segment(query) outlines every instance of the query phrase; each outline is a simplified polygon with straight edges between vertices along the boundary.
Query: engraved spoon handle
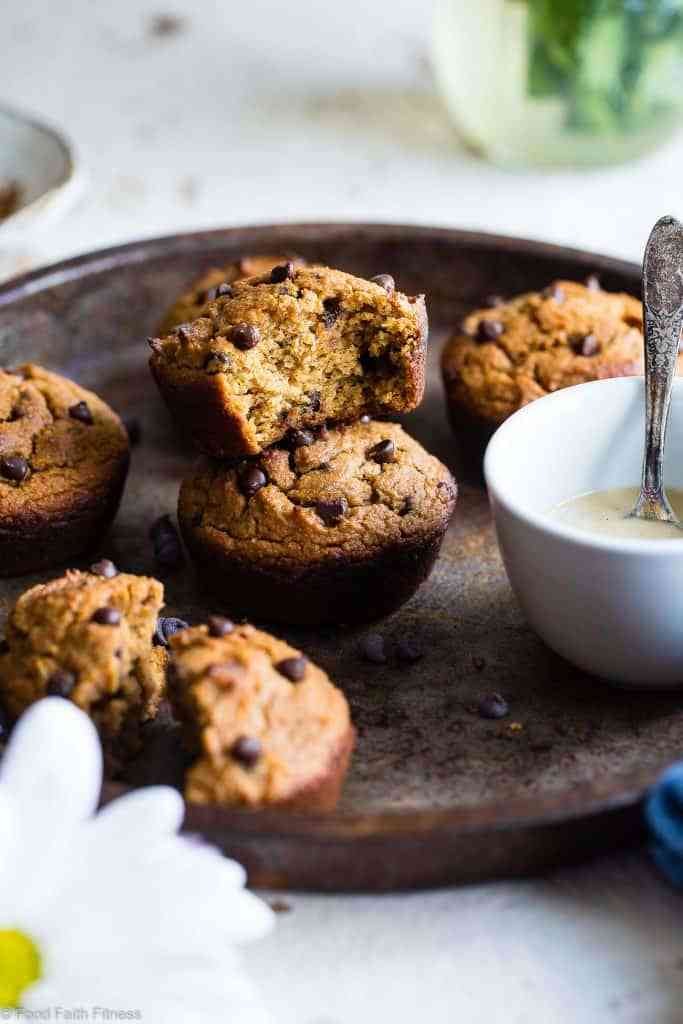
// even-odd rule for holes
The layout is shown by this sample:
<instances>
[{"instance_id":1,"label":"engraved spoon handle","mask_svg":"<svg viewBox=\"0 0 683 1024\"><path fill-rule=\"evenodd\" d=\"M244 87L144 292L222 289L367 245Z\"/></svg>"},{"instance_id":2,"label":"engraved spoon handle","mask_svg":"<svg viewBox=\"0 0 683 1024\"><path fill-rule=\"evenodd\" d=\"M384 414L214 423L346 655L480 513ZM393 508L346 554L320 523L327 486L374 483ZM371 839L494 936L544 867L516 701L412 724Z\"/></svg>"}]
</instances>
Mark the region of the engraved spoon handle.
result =
<instances>
[{"instance_id":1,"label":"engraved spoon handle","mask_svg":"<svg viewBox=\"0 0 683 1024\"><path fill-rule=\"evenodd\" d=\"M668 216L660 219L653 228L645 250L642 281L643 287L645 365L645 444L641 492L634 513L643 517L677 521L664 492L663 477L663 458L673 379L676 371L680 337L683 324L683 227L675 218Z\"/></svg>"}]
</instances>

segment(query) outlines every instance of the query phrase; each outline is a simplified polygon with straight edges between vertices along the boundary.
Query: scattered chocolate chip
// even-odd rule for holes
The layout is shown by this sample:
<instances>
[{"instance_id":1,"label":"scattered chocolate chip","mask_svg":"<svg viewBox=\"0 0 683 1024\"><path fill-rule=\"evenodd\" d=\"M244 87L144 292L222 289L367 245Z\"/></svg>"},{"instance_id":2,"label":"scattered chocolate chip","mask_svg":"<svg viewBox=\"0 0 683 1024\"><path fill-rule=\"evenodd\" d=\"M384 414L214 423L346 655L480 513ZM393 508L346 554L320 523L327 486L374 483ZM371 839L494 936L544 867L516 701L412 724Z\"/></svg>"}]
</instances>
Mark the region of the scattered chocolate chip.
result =
<instances>
[{"instance_id":1,"label":"scattered chocolate chip","mask_svg":"<svg viewBox=\"0 0 683 1024\"><path fill-rule=\"evenodd\" d=\"M283 659L274 666L278 672L293 683L301 681L305 676L308 660L305 656L296 656Z\"/></svg>"},{"instance_id":2,"label":"scattered chocolate chip","mask_svg":"<svg viewBox=\"0 0 683 1024\"><path fill-rule=\"evenodd\" d=\"M395 291L395 282L393 277L388 274L380 274L371 278L371 281L381 287L390 295Z\"/></svg>"},{"instance_id":3,"label":"scattered chocolate chip","mask_svg":"<svg viewBox=\"0 0 683 1024\"><path fill-rule=\"evenodd\" d=\"M288 913L292 911L292 906L284 900L280 899L277 899L270 901L269 905L272 911L276 914Z\"/></svg>"},{"instance_id":4,"label":"scattered chocolate chip","mask_svg":"<svg viewBox=\"0 0 683 1024\"><path fill-rule=\"evenodd\" d=\"M174 569L180 567L184 561L183 551L178 533L171 519L170 515L166 514L158 518L152 525L150 529L150 536L153 545L155 558L159 565L167 569Z\"/></svg>"},{"instance_id":5,"label":"scattered chocolate chip","mask_svg":"<svg viewBox=\"0 0 683 1024\"><path fill-rule=\"evenodd\" d=\"M395 461L396 453L394 441L390 439L384 439L366 451L366 456L377 463L382 464L393 462Z\"/></svg>"},{"instance_id":6,"label":"scattered chocolate chip","mask_svg":"<svg viewBox=\"0 0 683 1024\"><path fill-rule=\"evenodd\" d=\"M503 324L499 321L488 319L483 319L478 323L477 334L478 341L494 341L503 334L504 330Z\"/></svg>"},{"instance_id":7,"label":"scattered chocolate chip","mask_svg":"<svg viewBox=\"0 0 683 1024\"><path fill-rule=\"evenodd\" d=\"M487 719L500 719L506 717L509 713L509 707L503 696L497 693L493 693L485 696L479 701L478 710L480 717Z\"/></svg>"},{"instance_id":8,"label":"scattered chocolate chip","mask_svg":"<svg viewBox=\"0 0 683 1024\"><path fill-rule=\"evenodd\" d=\"M173 617L159 617L155 629L152 639L153 646L158 646L167 647L169 638L182 630L189 628L189 624L185 621L179 618Z\"/></svg>"},{"instance_id":9,"label":"scattered chocolate chip","mask_svg":"<svg viewBox=\"0 0 683 1024\"><path fill-rule=\"evenodd\" d=\"M553 300L559 303L563 302L565 298L565 294L562 288L557 284L552 284L544 289L541 294L544 298Z\"/></svg>"},{"instance_id":10,"label":"scattered chocolate chip","mask_svg":"<svg viewBox=\"0 0 683 1024\"><path fill-rule=\"evenodd\" d=\"M230 296L234 293L232 287L226 283L222 283L217 286L209 289L202 298L197 297L199 302L212 302L217 298Z\"/></svg>"},{"instance_id":11,"label":"scattered chocolate chip","mask_svg":"<svg viewBox=\"0 0 683 1024\"><path fill-rule=\"evenodd\" d=\"M80 401L69 408L70 417L87 425L91 425L94 423L92 414L88 405L85 401Z\"/></svg>"},{"instance_id":12,"label":"scattered chocolate chip","mask_svg":"<svg viewBox=\"0 0 683 1024\"><path fill-rule=\"evenodd\" d=\"M422 658L424 653L421 647L415 641L408 638L401 638L396 645L396 656L399 662L411 664L417 662Z\"/></svg>"},{"instance_id":13,"label":"scattered chocolate chip","mask_svg":"<svg viewBox=\"0 0 683 1024\"><path fill-rule=\"evenodd\" d=\"M323 300L323 320L326 327L331 328L340 316L342 309L342 303L340 298L336 297L329 297Z\"/></svg>"},{"instance_id":14,"label":"scattered chocolate chip","mask_svg":"<svg viewBox=\"0 0 683 1024\"><path fill-rule=\"evenodd\" d=\"M189 323L184 323L177 326L174 330L178 337L184 342L190 342L192 335L192 325Z\"/></svg>"},{"instance_id":15,"label":"scattered chocolate chip","mask_svg":"<svg viewBox=\"0 0 683 1024\"><path fill-rule=\"evenodd\" d=\"M17 483L21 483L25 480L29 473L30 468L28 462L23 458L19 456L5 456L0 459L0 474L7 479Z\"/></svg>"},{"instance_id":16,"label":"scattered chocolate chip","mask_svg":"<svg viewBox=\"0 0 683 1024\"><path fill-rule=\"evenodd\" d=\"M369 633L362 637L359 643L359 651L363 659L374 664L382 664L386 663L387 659L385 648L385 642L382 635L373 633Z\"/></svg>"},{"instance_id":17,"label":"scattered chocolate chip","mask_svg":"<svg viewBox=\"0 0 683 1024\"><path fill-rule=\"evenodd\" d=\"M220 350L214 350L209 352L204 364L204 369L210 373L218 373L231 368L232 364L232 359L229 354Z\"/></svg>"},{"instance_id":18,"label":"scattered chocolate chip","mask_svg":"<svg viewBox=\"0 0 683 1024\"><path fill-rule=\"evenodd\" d=\"M595 291L601 291L601 284L600 280L596 274L592 274L587 277L585 281L585 285L588 290Z\"/></svg>"},{"instance_id":19,"label":"scattered chocolate chip","mask_svg":"<svg viewBox=\"0 0 683 1024\"><path fill-rule=\"evenodd\" d=\"M218 297L224 297L231 296L233 292L232 286L225 282L218 285L216 289L216 293Z\"/></svg>"},{"instance_id":20,"label":"scattered chocolate chip","mask_svg":"<svg viewBox=\"0 0 683 1024\"><path fill-rule=\"evenodd\" d=\"M365 414L360 417L360 423L366 425L370 423L371 421L371 416L367 414Z\"/></svg>"},{"instance_id":21,"label":"scattered chocolate chip","mask_svg":"<svg viewBox=\"0 0 683 1024\"><path fill-rule=\"evenodd\" d=\"M259 329L255 326L246 322L242 322L230 328L228 335L230 341L238 348L242 350L250 350L257 346L260 340L260 334Z\"/></svg>"},{"instance_id":22,"label":"scattered chocolate chip","mask_svg":"<svg viewBox=\"0 0 683 1024\"><path fill-rule=\"evenodd\" d=\"M405 498L401 509L399 515L404 516L414 511L416 507L416 503L415 499L411 494Z\"/></svg>"},{"instance_id":23,"label":"scattered chocolate chip","mask_svg":"<svg viewBox=\"0 0 683 1024\"><path fill-rule=\"evenodd\" d=\"M121 620L121 614L118 609L111 607L103 607L96 610L91 617L91 621L97 624L109 626L116 626L120 624Z\"/></svg>"},{"instance_id":24,"label":"scattered chocolate chip","mask_svg":"<svg viewBox=\"0 0 683 1024\"><path fill-rule=\"evenodd\" d=\"M599 344L594 334L590 334L583 336L575 336L570 339L570 345L575 353L587 357L595 355L599 350Z\"/></svg>"},{"instance_id":25,"label":"scattered chocolate chip","mask_svg":"<svg viewBox=\"0 0 683 1024\"><path fill-rule=\"evenodd\" d=\"M295 269L293 261L290 260L283 264L273 267L271 271L270 278L271 283L281 283L293 277Z\"/></svg>"},{"instance_id":26,"label":"scattered chocolate chip","mask_svg":"<svg viewBox=\"0 0 683 1024\"><path fill-rule=\"evenodd\" d=\"M495 308L500 306L504 304L505 302L504 298L498 294L489 294L484 300L484 304L486 308Z\"/></svg>"},{"instance_id":27,"label":"scattered chocolate chip","mask_svg":"<svg viewBox=\"0 0 683 1024\"><path fill-rule=\"evenodd\" d=\"M486 665L486 662L484 658L480 656L473 656L472 661L473 666L475 671L479 673L483 671Z\"/></svg>"},{"instance_id":28,"label":"scattered chocolate chip","mask_svg":"<svg viewBox=\"0 0 683 1024\"><path fill-rule=\"evenodd\" d=\"M46 691L47 695L68 698L73 690L76 683L76 678L75 674L69 671L61 669L57 669L49 677L46 684Z\"/></svg>"},{"instance_id":29,"label":"scattered chocolate chip","mask_svg":"<svg viewBox=\"0 0 683 1024\"><path fill-rule=\"evenodd\" d=\"M127 432L130 445L133 447L137 446L141 440L142 434L140 421L136 418L128 418L124 420L124 426Z\"/></svg>"},{"instance_id":30,"label":"scattered chocolate chip","mask_svg":"<svg viewBox=\"0 0 683 1024\"><path fill-rule=\"evenodd\" d=\"M261 756L262 752L262 747L260 742L257 738L241 736L233 743L230 752L232 757L237 761L247 767L252 767L257 763Z\"/></svg>"},{"instance_id":31,"label":"scattered chocolate chip","mask_svg":"<svg viewBox=\"0 0 683 1024\"><path fill-rule=\"evenodd\" d=\"M318 390L313 390L306 395L309 407L312 412L316 412L320 410L321 404L321 394Z\"/></svg>"},{"instance_id":32,"label":"scattered chocolate chip","mask_svg":"<svg viewBox=\"0 0 683 1024\"><path fill-rule=\"evenodd\" d=\"M210 615L207 621L209 635L213 637L220 638L231 634L235 628L233 621L226 617L217 615Z\"/></svg>"},{"instance_id":33,"label":"scattered chocolate chip","mask_svg":"<svg viewBox=\"0 0 683 1024\"><path fill-rule=\"evenodd\" d=\"M118 574L118 569L112 561L108 559L103 559L93 563L90 567L90 572L98 576L108 579L115 578Z\"/></svg>"},{"instance_id":34,"label":"scattered chocolate chip","mask_svg":"<svg viewBox=\"0 0 683 1024\"><path fill-rule=\"evenodd\" d=\"M288 447L295 450L301 447L306 447L312 445L315 439L313 433L309 431L295 428L291 428L287 435L286 442Z\"/></svg>"},{"instance_id":35,"label":"scattered chocolate chip","mask_svg":"<svg viewBox=\"0 0 683 1024\"><path fill-rule=\"evenodd\" d=\"M343 497L326 501L318 501L315 505L315 510L318 515L325 525L330 527L338 525L347 513L349 508L348 501Z\"/></svg>"},{"instance_id":36,"label":"scattered chocolate chip","mask_svg":"<svg viewBox=\"0 0 683 1024\"><path fill-rule=\"evenodd\" d=\"M240 489L245 496L250 499L268 483L268 479L265 473L258 466L251 464L244 464L238 471L238 478Z\"/></svg>"},{"instance_id":37,"label":"scattered chocolate chip","mask_svg":"<svg viewBox=\"0 0 683 1024\"><path fill-rule=\"evenodd\" d=\"M169 38L179 34L184 31L185 25L185 19L179 15L168 13L161 13L153 16L150 21L149 26L149 32L151 36L161 39Z\"/></svg>"}]
</instances>

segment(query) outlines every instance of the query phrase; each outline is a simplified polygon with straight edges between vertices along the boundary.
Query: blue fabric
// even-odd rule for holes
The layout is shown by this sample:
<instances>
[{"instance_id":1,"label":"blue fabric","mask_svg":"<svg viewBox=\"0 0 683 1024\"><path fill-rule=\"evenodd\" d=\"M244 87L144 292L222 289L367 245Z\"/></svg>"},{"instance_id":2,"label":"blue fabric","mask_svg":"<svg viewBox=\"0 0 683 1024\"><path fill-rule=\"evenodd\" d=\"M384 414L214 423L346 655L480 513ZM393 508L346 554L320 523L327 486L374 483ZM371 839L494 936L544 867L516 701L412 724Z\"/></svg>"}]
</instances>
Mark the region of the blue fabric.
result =
<instances>
[{"instance_id":1,"label":"blue fabric","mask_svg":"<svg viewBox=\"0 0 683 1024\"><path fill-rule=\"evenodd\" d=\"M654 861L673 884L683 887L683 762L679 762L666 771L650 792L645 804L645 818L652 837L651 850Z\"/></svg>"}]
</instances>

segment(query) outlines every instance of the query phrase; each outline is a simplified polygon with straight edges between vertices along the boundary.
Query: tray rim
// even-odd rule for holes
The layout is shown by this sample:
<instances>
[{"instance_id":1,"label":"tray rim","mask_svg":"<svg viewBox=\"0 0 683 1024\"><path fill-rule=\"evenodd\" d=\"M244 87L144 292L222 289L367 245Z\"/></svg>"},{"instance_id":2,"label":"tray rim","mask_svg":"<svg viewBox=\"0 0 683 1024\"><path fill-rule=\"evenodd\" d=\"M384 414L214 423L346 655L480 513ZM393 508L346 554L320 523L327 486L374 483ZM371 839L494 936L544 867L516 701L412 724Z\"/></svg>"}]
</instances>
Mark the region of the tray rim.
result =
<instances>
[{"instance_id":1,"label":"tray rim","mask_svg":"<svg viewBox=\"0 0 683 1024\"><path fill-rule=\"evenodd\" d=\"M186 803L185 829L197 830L207 826L244 837L286 839L308 837L325 842L380 841L392 836L409 842L439 833L453 837L489 832L522 831L593 818L609 812L635 811L661 770L643 769L617 776L612 784L602 785L596 795L594 784L586 783L539 797L486 801L470 807L446 807L424 810L395 808L382 811L336 811L323 815L282 812L275 809L243 810ZM44 265L0 283L0 309L44 291L103 272L173 254L205 253L229 246L274 246L279 238L299 237L302 247L308 242L325 243L357 233L382 241L443 240L463 248L486 249L573 261L593 270L633 277L637 286L641 268L632 261L536 239L450 227L388 222L340 221L283 222L216 228L149 237L86 252ZM104 804L134 788L117 783L104 783L101 798Z\"/></svg>"}]
</instances>

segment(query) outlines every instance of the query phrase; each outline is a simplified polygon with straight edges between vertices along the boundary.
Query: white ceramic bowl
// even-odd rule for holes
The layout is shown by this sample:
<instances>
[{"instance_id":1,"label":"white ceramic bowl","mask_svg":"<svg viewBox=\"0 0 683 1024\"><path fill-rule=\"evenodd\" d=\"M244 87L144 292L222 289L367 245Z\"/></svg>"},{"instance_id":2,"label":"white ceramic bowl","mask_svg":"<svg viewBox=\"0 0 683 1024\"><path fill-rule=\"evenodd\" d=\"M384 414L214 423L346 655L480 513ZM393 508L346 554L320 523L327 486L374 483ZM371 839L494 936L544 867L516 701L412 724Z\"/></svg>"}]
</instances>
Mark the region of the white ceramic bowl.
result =
<instances>
[{"instance_id":1,"label":"white ceramic bowl","mask_svg":"<svg viewBox=\"0 0 683 1024\"><path fill-rule=\"evenodd\" d=\"M661 540L619 539L586 533L548 518L544 513L561 502L593 490L640 484L644 419L644 379L628 378L593 382L558 391L523 408L501 426L490 441L485 457L484 470L499 542L509 579L528 621L550 648L582 669L623 686L643 688L683 687L683 539ZM683 487L683 379L677 378L674 387L665 462L665 480L670 487Z\"/></svg>"}]
</instances>

